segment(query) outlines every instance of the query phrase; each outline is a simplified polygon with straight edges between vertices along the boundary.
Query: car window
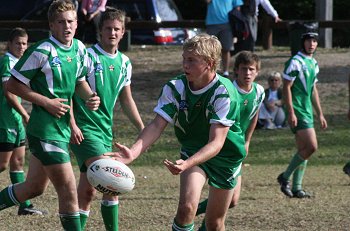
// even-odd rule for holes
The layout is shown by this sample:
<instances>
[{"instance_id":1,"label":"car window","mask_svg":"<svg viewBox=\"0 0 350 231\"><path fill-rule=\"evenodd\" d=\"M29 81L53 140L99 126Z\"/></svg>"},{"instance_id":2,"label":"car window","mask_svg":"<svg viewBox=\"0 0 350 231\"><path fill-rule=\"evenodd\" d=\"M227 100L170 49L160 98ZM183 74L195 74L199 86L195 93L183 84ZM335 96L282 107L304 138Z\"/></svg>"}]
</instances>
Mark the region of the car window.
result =
<instances>
[{"instance_id":1,"label":"car window","mask_svg":"<svg viewBox=\"0 0 350 231\"><path fill-rule=\"evenodd\" d=\"M176 6L173 1L169 0L157 0L155 1L159 16L160 17L162 21L177 21L181 19L180 13L179 12Z\"/></svg>"}]
</instances>

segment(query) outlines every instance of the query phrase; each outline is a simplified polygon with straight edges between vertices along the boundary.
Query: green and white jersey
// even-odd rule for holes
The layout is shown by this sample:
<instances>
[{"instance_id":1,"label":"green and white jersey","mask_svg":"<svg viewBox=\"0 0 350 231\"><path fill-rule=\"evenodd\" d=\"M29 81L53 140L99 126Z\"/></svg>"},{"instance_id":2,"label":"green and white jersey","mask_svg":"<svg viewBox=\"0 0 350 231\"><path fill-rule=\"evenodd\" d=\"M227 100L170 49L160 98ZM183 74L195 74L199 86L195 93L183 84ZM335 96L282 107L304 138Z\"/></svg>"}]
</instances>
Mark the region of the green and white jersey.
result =
<instances>
[{"instance_id":1,"label":"green and white jersey","mask_svg":"<svg viewBox=\"0 0 350 231\"><path fill-rule=\"evenodd\" d=\"M17 63L18 59L10 53L8 51L0 60L0 72L2 83L0 86L0 128L17 128L22 125L22 118L20 114L9 104L4 94L3 84L9 79L11 75L10 71L14 66ZM18 99L20 103L21 101L20 97L19 96Z\"/></svg>"},{"instance_id":2,"label":"green and white jersey","mask_svg":"<svg viewBox=\"0 0 350 231\"><path fill-rule=\"evenodd\" d=\"M207 163L216 167L234 167L240 164L246 155L242 133L239 122L240 121L239 98L237 91L233 86L231 81L218 75L215 78L209 85L202 89L197 91L192 91L189 87L188 82L185 75L180 75L167 83L163 88L157 105L154 111L170 123L174 125L175 134L181 146L181 153L191 156L208 143L210 126L215 123L219 123L230 128L224 145L220 152L214 157L206 162Z\"/></svg>"},{"instance_id":3,"label":"green and white jersey","mask_svg":"<svg viewBox=\"0 0 350 231\"><path fill-rule=\"evenodd\" d=\"M252 87L250 91L248 92L240 88L235 80L233 83L234 86L237 90L239 94L240 98L240 125L244 136L247 130L250 125L251 121L254 117L260 108L265 96L264 88L260 85L254 82L252 83Z\"/></svg>"},{"instance_id":4,"label":"green and white jersey","mask_svg":"<svg viewBox=\"0 0 350 231\"><path fill-rule=\"evenodd\" d=\"M11 71L11 73L16 79L29 86L36 92L49 98L61 98L69 100L65 104L70 104L75 88L77 80L84 81L87 71L86 67L87 63L87 54L85 46L80 40L73 39L71 47L65 46L51 36L50 38L37 43L28 48L22 57ZM69 142L70 136L70 130L69 126L70 116L68 112L59 119L53 116L43 108L34 103L27 129L27 133L35 137L42 139L62 141Z\"/></svg>"},{"instance_id":5,"label":"green and white jersey","mask_svg":"<svg viewBox=\"0 0 350 231\"><path fill-rule=\"evenodd\" d=\"M87 80L92 89L100 98L100 104L98 110L94 111L89 110L85 105L85 102L74 94L74 115L78 126L82 131L84 135L84 138L104 143L106 145L111 145L113 137L112 131L113 121L113 112L116 101L124 86L127 86L131 84L131 78L132 66L129 58L120 52L119 51L113 55L107 53L97 44L88 49L89 60L88 61L88 73Z\"/></svg>"},{"instance_id":6,"label":"green and white jersey","mask_svg":"<svg viewBox=\"0 0 350 231\"><path fill-rule=\"evenodd\" d=\"M306 120L304 121L312 124L313 120L312 95L314 86L318 80L317 75L319 72L319 67L317 61L313 57L305 56L303 53L299 52L285 63L285 68L283 74L283 78L294 82L291 89L293 106L295 114L298 119Z\"/></svg>"}]
</instances>

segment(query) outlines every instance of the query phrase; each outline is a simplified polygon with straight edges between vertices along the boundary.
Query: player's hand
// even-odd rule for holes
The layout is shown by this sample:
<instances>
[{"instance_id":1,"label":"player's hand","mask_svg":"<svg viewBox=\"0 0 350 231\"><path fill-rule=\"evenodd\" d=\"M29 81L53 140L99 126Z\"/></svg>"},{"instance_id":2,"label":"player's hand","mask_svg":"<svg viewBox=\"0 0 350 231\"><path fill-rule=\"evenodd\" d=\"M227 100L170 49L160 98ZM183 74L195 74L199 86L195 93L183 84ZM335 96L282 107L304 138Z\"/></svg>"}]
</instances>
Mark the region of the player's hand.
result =
<instances>
[{"instance_id":1,"label":"player's hand","mask_svg":"<svg viewBox=\"0 0 350 231\"><path fill-rule=\"evenodd\" d=\"M322 129L326 129L328 127L327 122L323 115L321 115L319 119L320 121L321 127Z\"/></svg>"},{"instance_id":2,"label":"player's hand","mask_svg":"<svg viewBox=\"0 0 350 231\"><path fill-rule=\"evenodd\" d=\"M86 101L86 105L89 109L93 111L97 110L100 104L100 97L96 95L98 94L95 91L90 98Z\"/></svg>"},{"instance_id":3,"label":"player's hand","mask_svg":"<svg viewBox=\"0 0 350 231\"><path fill-rule=\"evenodd\" d=\"M49 113L58 118L60 118L65 115L70 108L71 107L63 102L68 102L68 99L56 98L52 99L49 99L46 105L45 104L45 108Z\"/></svg>"},{"instance_id":4,"label":"player's hand","mask_svg":"<svg viewBox=\"0 0 350 231\"><path fill-rule=\"evenodd\" d=\"M186 171L186 167L185 163L187 163L183 160L182 159L178 160L174 163L166 159L163 162L163 163L173 175L177 175L182 173L185 169Z\"/></svg>"},{"instance_id":5,"label":"player's hand","mask_svg":"<svg viewBox=\"0 0 350 231\"><path fill-rule=\"evenodd\" d=\"M84 139L84 138L83 134L78 126L74 125L72 126L71 127L71 132L70 143L75 144L81 145L80 144Z\"/></svg>"},{"instance_id":6,"label":"player's hand","mask_svg":"<svg viewBox=\"0 0 350 231\"><path fill-rule=\"evenodd\" d=\"M112 158L125 164L127 164L131 163L134 159L132 153L132 151L127 147L123 145L116 142L115 144L114 142L115 147L119 149L119 152L109 152L104 154L104 156L108 156Z\"/></svg>"},{"instance_id":7,"label":"player's hand","mask_svg":"<svg viewBox=\"0 0 350 231\"><path fill-rule=\"evenodd\" d=\"M288 118L288 122L291 128L295 128L297 125L297 118L294 113L293 114L289 114Z\"/></svg>"}]
</instances>

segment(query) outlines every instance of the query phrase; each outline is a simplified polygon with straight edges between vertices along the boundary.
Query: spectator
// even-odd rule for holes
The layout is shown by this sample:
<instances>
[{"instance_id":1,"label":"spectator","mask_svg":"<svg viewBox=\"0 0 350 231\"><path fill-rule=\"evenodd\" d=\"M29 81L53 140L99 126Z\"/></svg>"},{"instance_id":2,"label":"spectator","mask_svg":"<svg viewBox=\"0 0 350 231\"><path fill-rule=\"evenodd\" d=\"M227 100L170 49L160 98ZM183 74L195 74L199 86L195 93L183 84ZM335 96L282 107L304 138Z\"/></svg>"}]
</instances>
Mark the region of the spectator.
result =
<instances>
[{"instance_id":1,"label":"spectator","mask_svg":"<svg viewBox=\"0 0 350 231\"><path fill-rule=\"evenodd\" d=\"M249 26L249 35L247 39L242 40L238 40L235 46L234 54L238 53L239 51L246 50L254 52L255 48L254 48L257 37L258 24L258 20L259 4L263 7L266 12L274 18L275 23L282 21L279 17L277 12L271 4L269 0L243 0L245 5L241 6L241 11L243 15L246 19Z\"/></svg>"},{"instance_id":2,"label":"spectator","mask_svg":"<svg viewBox=\"0 0 350 231\"><path fill-rule=\"evenodd\" d=\"M268 76L268 83L269 87L265 91L265 98L264 102L261 107L259 114L259 124L267 129L271 129L280 128L284 126L285 120L285 113L283 109L282 90L281 86L282 82L281 73L274 71Z\"/></svg>"},{"instance_id":3,"label":"spectator","mask_svg":"<svg viewBox=\"0 0 350 231\"><path fill-rule=\"evenodd\" d=\"M206 0L208 4L207 9L206 21L207 33L211 35L215 35L221 43L222 47L222 55L223 77L229 77L230 55L230 51L233 47L233 37L228 14L233 8L239 7L243 4L242 0L223 1L221 0Z\"/></svg>"},{"instance_id":4,"label":"spectator","mask_svg":"<svg viewBox=\"0 0 350 231\"><path fill-rule=\"evenodd\" d=\"M101 12L104 12L106 6L107 0L81 0L80 11L79 9L78 15L79 25L78 30L77 37L84 42L93 43L97 43L99 40L99 29L98 24L101 14Z\"/></svg>"}]
</instances>

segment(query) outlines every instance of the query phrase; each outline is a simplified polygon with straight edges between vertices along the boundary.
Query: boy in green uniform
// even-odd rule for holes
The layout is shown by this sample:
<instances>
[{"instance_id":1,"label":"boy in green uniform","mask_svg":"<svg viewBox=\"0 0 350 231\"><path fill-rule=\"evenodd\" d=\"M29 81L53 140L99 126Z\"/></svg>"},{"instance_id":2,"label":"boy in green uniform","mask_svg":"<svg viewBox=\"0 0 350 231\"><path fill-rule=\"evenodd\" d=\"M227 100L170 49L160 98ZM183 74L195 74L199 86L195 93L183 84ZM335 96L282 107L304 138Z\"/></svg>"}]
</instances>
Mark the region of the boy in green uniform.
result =
<instances>
[{"instance_id":1,"label":"boy in green uniform","mask_svg":"<svg viewBox=\"0 0 350 231\"><path fill-rule=\"evenodd\" d=\"M69 114L70 104L74 91L78 92L91 110L97 110L99 103L99 97L94 94L85 80L87 57L85 46L79 41L73 38L77 25L77 18L75 8L70 0L56 0L50 6L48 12L48 19L52 36L35 44L29 48L11 71L11 76L7 84L9 91L33 103L33 107L27 129L28 144L32 154L30 158L28 174L26 180L22 183L11 185L0 192L0 209L4 209L39 195L44 192L50 180L53 184L58 195L59 212L62 225L65 230L80 230L80 220L75 179L69 156L68 146L70 135L69 122L70 118Z\"/></svg>"},{"instance_id":2,"label":"boy in green uniform","mask_svg":"<svg viewBox=\"0 0 350 231\"><path fill-rule=\"evenodd\" d=\"M144 126L131 93L131 74L132 68L131 63L128 57L118 51L118 45L125 31L125 12L115 9L109 8L102 14L99 25L100 35L100 43L96 44L92 47L88 49L89 59L87 80L94 91L99 95L101 102L99 109L93 112L87 109L83 100L74 95L74 114L75 120L71 120L72 131L71 148L77 159L80 169L80 179L78 187L78 198L81 217L82 230L83 230L89 215L91 203L97 191L88 183L86 171L88 166L94 161L103 158L107 158L104 154L112 151L112 146L113 134L112 134L114 106L119 96L122 109L137 129L141 132ZM106 230L113 231L118 231L118 197L105 194L103 194L101 205L101 211Z\"/></svg>"},{"instance_id":3,"label":"boy in green uniform","mask_svg":"<svg viewBox=\"0 0 350 231\"><path fill-rule=\"evenodd\" d=\"M25 131L22 119L28 124L29 116L27 112L21 104L21 99L8 91L7 92L6 84L10 77L11 76L10 71L14 66L27 48L28 35L24 29L20 28L15 28L10 33L7 45L8 50L4 56L0 59L0 72L2 83L0 86L0 164L0 172L3 172L10 165L10 178L12 184L23 182L25 178L23 168L25 157ZM28 215L37 214L41 215L44 213L36 208L27 200L20 204L18 211L18 215Z\"/></svg>"},{"instance_id":4,"label":"boy in green uniform","mask_svg":"<svg viewBox=\"0 0 350 231\"><path fill-rule=\"evenodd\" d=\"M288 197L304 198L308 198L312 195L302 189L302 181L309 157L317 150L317 140L314 127L313 108L314 107L318 116L322 130L327 128L327 123L321 108L318 92L316 85L319 69L317 61L312 57L318 45L318 34L315 32L306 32L301 36L302 49L294 56L287 61L285 67L283 75L284 80L283 89L283 96L284 94L288 121L292 131L295 135L297 149L297 153L293 157L286 170L278 176L277 180L281 187L281 191ZM293 183L291 189L289 179L293 173Z\"/></svg>"},{"instance_id":5,"label":"boy in green uniform","mask_svg":"<svg viewBox=\"0 0 350 231\"><path fill-rule=\"evenodd\" d=\"M115 158L126 163L130 163L155 142L169 123L173 124L176 136L181 146L181 158L173 162L164 159L164 164L172 174L176 175L180 174L180 195L177 213L172 226L172 230L183 231L194 230L194 219L203 186L208 178L209 190L208 207L206 215L206 226L212 230L225 230L224 222L236 182L236 176L240 170L242 162L246 155L242 133L239 124L239 104L237 91L229 80L216 74L217 66L220 65L221 47L220 43L216 37L205 34L201 34L185 41L183 48L183 74L169 81L163 88L157 105L154 110L156 115L152 122L142 131L137 140L130 149L120 144L115 144L121 151L114 154Z\"/></svg>"},{"instance_id":6,"label":"boy in green uniform","mask_svg":"<svg viewBox=\"0 0 350 231\"><path fill-rule=\"evenodd\" d=\"M258 118L258 111L265 97L264 88L260 85L254 82L255 78L257 77L260 70L261 64L260 58L255 54L249 51L243 51L238 53L235 59L234 70L236 78L233 82L234 87L238 90L239 95L240 113L240 126L242 130L243 134L245 138L245 148L248 155L251 138L255 129ZM236 206L238 202L240 196L241 186L241 170L237 177L237 184L234 189L234 192L230 206L232 208ZM208 199L206 199L199 204L196 215L202 214L206 211ZM200 230L205 230L205 224L203 223Z\"/></svg>"}]
</instances>

